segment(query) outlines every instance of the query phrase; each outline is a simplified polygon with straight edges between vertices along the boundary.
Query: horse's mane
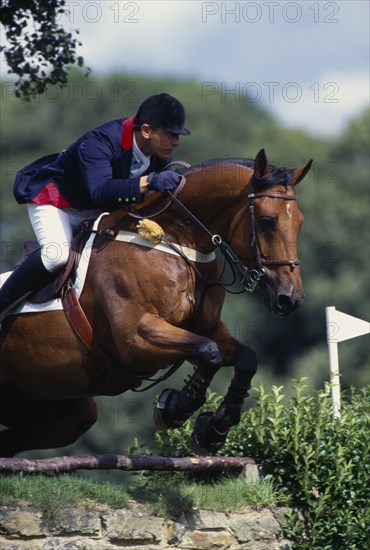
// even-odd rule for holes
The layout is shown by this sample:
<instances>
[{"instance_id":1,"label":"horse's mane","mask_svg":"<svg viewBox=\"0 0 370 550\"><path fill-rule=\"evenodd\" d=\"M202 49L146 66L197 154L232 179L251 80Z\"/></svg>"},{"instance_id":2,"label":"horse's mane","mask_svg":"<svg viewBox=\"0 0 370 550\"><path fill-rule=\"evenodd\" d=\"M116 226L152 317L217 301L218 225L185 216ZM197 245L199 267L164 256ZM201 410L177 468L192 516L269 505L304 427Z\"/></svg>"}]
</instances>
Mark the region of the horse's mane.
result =
<instances>
[{"instance_id":1,"label":"horse's mane","mask_svg":"<svg viewBox=\"0 0 370 550\"><path fill-rule=\"evenodd\" d=\"M269 164L269 175L262 178L257 178L253 175L251 182L255 189L267 189L279 185L288 186L291 175L291 171L283 167L277 167ZM178 171L181 173L199 169L205 169L211 167L217 167L217 165L232 164L241 165L253 169L256 160L248 158L233 157L229 158L215 158L206 160L194 165L187 169L183 168Z\"/></svg>"}]
</instances>

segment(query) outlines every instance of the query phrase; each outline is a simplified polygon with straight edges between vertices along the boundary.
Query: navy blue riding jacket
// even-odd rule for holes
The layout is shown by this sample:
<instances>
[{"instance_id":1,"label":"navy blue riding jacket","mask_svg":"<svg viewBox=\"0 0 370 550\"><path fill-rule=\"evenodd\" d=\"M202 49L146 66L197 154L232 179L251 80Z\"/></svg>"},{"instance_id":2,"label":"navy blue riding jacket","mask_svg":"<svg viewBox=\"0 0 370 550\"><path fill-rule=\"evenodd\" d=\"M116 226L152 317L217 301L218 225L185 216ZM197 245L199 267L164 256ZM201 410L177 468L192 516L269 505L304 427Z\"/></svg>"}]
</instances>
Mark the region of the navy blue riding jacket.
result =
<instances>
[{"instance_id":1,"label":"navy blue riding jacket","mask_svg":"<svg viewBox=\"0 0 370 550\"><path fill-rule=\"evenodd\" d=\"M112 211L126 205L142 201L139 184L140 177L129 177L132 158L133 132L134 117L108 122L88 132L62 152L44 157L21 169L16 175L14 187L14 195L18 203L50 204L60 208L97 209ZM150 165L144 175L161 170L172 158L165 161L152 156Z\"/></svg>"}]
</instances>

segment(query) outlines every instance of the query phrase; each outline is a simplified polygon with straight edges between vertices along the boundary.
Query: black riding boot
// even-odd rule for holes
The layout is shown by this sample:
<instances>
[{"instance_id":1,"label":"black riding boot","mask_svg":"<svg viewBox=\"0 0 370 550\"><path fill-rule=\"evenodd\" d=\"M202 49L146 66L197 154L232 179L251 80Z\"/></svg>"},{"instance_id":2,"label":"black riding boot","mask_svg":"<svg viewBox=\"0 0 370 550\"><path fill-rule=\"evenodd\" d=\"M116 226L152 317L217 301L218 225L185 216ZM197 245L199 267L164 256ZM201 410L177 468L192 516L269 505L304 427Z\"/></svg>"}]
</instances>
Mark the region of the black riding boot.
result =
<instances>
[{"instance_id":1,"label":"black riding boot","mask_svg":"<svg viewBox=\"0 0 370 550\"><path fill-rule=\"evenodd\" d=\"M0 317L3 312L14 303L19 301L29 293L34 290L38 290L55 278L56 274L47 270L44 265L41 258L41 248L29 255L15 269L9 277L0 288Z\"/></svg>"}]
</instances>

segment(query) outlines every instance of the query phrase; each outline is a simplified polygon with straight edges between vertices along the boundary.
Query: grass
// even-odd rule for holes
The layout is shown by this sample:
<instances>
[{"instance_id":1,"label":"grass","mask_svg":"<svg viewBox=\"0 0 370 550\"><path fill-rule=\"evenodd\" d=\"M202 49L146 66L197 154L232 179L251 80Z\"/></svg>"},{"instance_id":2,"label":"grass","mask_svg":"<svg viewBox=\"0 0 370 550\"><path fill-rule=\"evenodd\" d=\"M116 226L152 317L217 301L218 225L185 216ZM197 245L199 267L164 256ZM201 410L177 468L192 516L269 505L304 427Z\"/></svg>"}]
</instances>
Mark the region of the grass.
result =
<instances>
[{"instance_id":1,"label":"grass","mask_svg":"<svg viewBox=\"0 0 370 550\"><path fill-rule=\"evenodd\" d=\"M181 512L190 513L200 509L205 509L224 512L234 512L246 507L257 507L287 504L287 497L276 489L271 479L264 479L252 482L248 482L239 478L228 478L208 483L191 481L179 478L165 479L161 480L159 475L157 480L146 485L142 488L138 487L132 493L136 499L150 505L153 512L161 515L170 516L177 515Z\"/></svg>"},{"instance_id":2,"label":"grass","mask_svg":"<svg viewBox=\"0 0 370 550\"><path fill-rule=\"evenodd\" d=\"M287 500L283 493L277 490L270 478L254 482L247 482L239 478L228 478L208 483L186 480L183 475L174 473L152 476L148 479L141 475L132 483L125 487L108 482L96 482L74 476L62 475L53 477L40 475L25 476L25 475L0 476L0 505L27 503L38 506L49 516L53 516L63 508L74 507L79 504L91 509L95 503L105 504L113 508L128 508L135 502L146 507L149 512L167 517L195 511L199 509L207 509L227 512L236 511L248 506L255 507L286 504Z\"/></svg>"},{"instance_id":3,"label":"grass","mask_svg":"<svg viewBox=\"0 0 370 550\"><path fill-rule=\"evenodd\" d=\"M61 509L75 506L82 503L87 507L93 503L103 503L115 508L120 507L127 508L129 504L129 496L125 489L107 482L98 483L72 476L64 475L54 477L39 475L26 476L19 474L8 476L0 476L0 504L5 505L26 503L38 506L45 512L52 515Z\"/></svg>"}]
</instances>

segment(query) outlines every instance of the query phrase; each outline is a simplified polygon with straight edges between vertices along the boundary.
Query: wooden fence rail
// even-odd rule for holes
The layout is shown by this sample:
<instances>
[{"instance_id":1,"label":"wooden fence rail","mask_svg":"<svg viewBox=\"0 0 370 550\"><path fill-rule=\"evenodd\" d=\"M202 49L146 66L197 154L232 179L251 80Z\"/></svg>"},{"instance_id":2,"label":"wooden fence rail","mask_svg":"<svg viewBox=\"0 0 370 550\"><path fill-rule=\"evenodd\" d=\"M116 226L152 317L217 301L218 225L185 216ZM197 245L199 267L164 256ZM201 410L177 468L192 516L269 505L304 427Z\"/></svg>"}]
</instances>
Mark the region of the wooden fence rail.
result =
<instances>
[{"instance_id":1,"label":"wooden fence rail","mask_svg":"<svg viewBox=\"0 0 370 550\"><path fill-rule=\"evenodd\" d=\"M257 466L256 462L253 458L245 457L191 457L171 458L167 457L135 455L127 456L112 454L103 454L90 456L67 456L45 459L0 458L0 473L15 473L24 472L30 474L44 473L51 474L70 472L81 469L86 470L106 470L110 469L132 471L139 470L182 471L191 471L228 470L240 471L249 466Z\"/></svg>"}]
</instances>

